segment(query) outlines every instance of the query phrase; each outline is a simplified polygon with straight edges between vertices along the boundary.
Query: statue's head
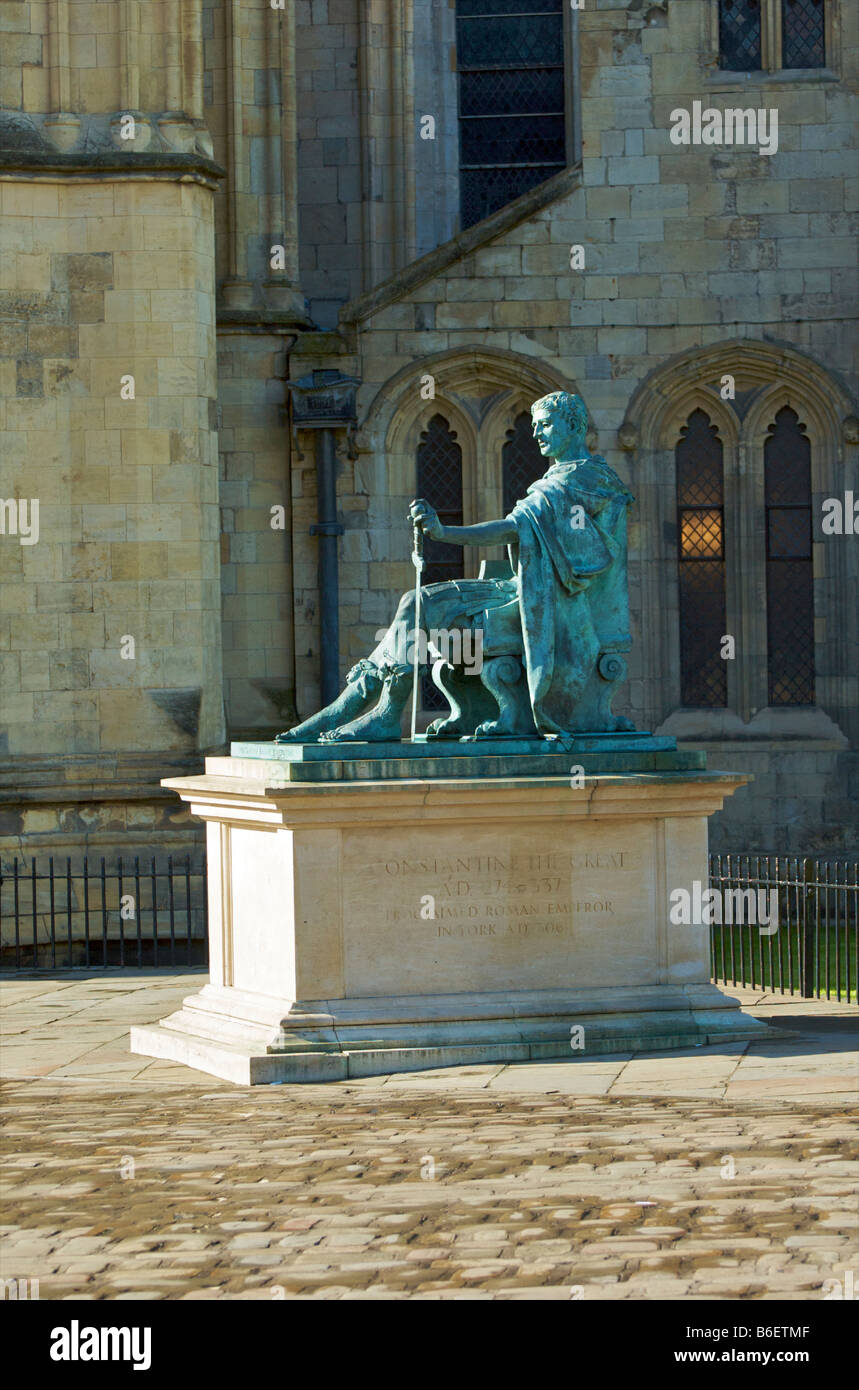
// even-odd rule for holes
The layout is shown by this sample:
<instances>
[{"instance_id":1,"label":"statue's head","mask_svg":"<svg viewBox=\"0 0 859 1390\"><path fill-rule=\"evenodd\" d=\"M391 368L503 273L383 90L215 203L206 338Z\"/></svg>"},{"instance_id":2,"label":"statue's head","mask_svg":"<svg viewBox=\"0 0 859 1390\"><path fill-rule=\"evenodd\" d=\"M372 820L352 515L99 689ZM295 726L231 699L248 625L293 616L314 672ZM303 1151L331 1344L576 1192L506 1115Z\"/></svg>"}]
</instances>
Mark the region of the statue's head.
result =
<instances>
[{"instance_id":1,"label":"statue's head","mask_svg":"<svg viewBox=\"0 0 859 1390\"><path fill-rule=\"evenodd\" d=\"M538 399L531 407L532 424L534 436L543 455L555 459L576 458L586 452L585 439L588 421L587 409L580 396L569 393L557 391Z\"/></svg>"}]
</instances>

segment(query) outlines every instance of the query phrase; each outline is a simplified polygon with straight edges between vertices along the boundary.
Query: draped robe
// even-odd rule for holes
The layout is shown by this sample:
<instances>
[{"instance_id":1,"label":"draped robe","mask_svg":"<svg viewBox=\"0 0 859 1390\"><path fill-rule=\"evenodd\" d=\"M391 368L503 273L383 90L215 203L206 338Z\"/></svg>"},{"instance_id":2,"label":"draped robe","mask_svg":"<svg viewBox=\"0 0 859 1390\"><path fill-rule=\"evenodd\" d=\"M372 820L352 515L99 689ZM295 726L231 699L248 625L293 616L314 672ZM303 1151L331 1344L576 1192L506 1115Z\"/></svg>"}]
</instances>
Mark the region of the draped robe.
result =
<instances>
[{"instance_id":1,"label":"draped robe","mask_svg":"<svg viewBox=\"0 0 859 1390\"><path fill-rule=\"evenodd\" d=\"M573 714L600 651L600 637L595 629L588 591L594 580L608 573L623 552L625 540L614 535L619 519L633 498L621 480L600 456L589 456L578 460L553 464L508 514L517 531L517 541L507 546L514 577L507 579L472 579L450 580L428 585L422 590L421 625L425 630L464 627L483 630L485 657L504 649L504 635L514 632L521 643L534 722L538 733L561 733L573 726ZM386 648L382 643L376 655L384 655Z\"/></svg>"},{"instance_id":2,"label":"draped robe","mask_svg":"<svg viewBox=\"0 0 859 1390\"><path fill-rule=\"evenodd\" d=\"M510 547L511 564L515 570L529 695L536 726L539 732L562 732L571 726L573 712L600 652L600 638L595 629L588 593L594 579L607 573L623 552L624 542L614 534L620 517L633 498L622 482L602 458L594 456L572 462L556 463L530 487L508 516L517 528L517 544Z\"/></svg>"}]
</instances>

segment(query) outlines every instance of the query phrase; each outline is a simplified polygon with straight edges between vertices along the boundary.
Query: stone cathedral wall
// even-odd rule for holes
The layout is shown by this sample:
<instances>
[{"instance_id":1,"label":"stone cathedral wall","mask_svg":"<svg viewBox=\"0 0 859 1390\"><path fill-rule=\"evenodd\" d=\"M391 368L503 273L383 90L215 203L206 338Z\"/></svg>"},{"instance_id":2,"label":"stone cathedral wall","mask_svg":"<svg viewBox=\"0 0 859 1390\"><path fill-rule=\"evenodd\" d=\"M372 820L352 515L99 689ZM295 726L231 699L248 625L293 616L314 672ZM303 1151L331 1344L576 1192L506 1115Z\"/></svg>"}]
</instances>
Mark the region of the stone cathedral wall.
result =
<instances>
[{"instance_id":1,"label":"stone cathedral wall","mask_svg":"<svg viewBox=\"0 0 859 1390\"><path fill-rule=\"evenodd\" d=\"M450 257L427 257L422 275L413 264L341 309L338 338L343 368L360 376L358 458L344 457L340 482L344 518L342 668L370 647L378 622L411 581L408 531L402 520L413 485L413 458L419 430L402 428L412 454L390 455L397 420L425 422L435 409L452 421L464 446L474 432L477 472L490 442L497 471L503 431L481 429L488 397L506 382L484 364L467 365L481 351L507 359L508 423L525 400L513 383L531 367L550 390L556 374L588 402L596 445L640 497L631 517L630 593L634 641L624 708L641 727L672 727L672 668L646 654L664 651L664 624L679 625L676 594L654 535L655 495L673 495L673 453L628 419L637 391L660 369L659 394L681 398L696 377L695 358L734 345L700 386L718 389L722 370L735 373L737 394L775 387L785 379L779 348L791 349L810 362L806 381L791 396L803 418L826 402L830 421L815 437L816 587L819 710L814 717L779 711L766 730L704 714L678 732L708 751L713 767L754 766L758 783L729 802L715 829L714 844L835 848L856 843L857 740L857 549L849 536L823 538L818 529L822 497L856 484L856 365L855 341L857 194L855 132L850 118L857 63L857 14L840 7L836 70L822 80L712 74L710 17L707 5L627 6L600 0L577 16L582 174L560 176L551 202L527 196L463 236ZM778 151L674 145L671 112L699 100L705 106L778 108ZM308 541L297 532L297 607L313 587ZM299 708L310 709L315 697L312 659L297 660ZM292 358L294 376L330 361L299 339ZM743 653L746 668L767 666L759 631ZM421 400L421 378L439 372L435 401ZM772 347L765 369L744 345ZM572 247L583 247L584 269L571 270ZM763 535L749 530L741 545L761 549ZM300 483L312 511L313 476ZM417 200L432 198L432 185L418 183Z\"/></svg>"},{"instance_id":2,"label":"stone cathedral wall","mask_svg":"<svg viewBox=\"0 0 859 1390\"><path fill-rule=\"evenodd\" d=\"M632 4L588 0L569 20L575 166L475 227L459 231L454 8L417 0L296 0L281 10L263 0L3 0L0 20L0 498L40 499L38 545L0 535L1 847L188 841L195 835L156 789L159 776L194 766L229 734L268 737L318 702L320 668L314 437L293 427L286 384L319 369L359 378L356 430L338 433L341 674L366 651L412 578L405 510L415 484L415 447L431 407L446 412L463 446L469 519L486 519L500 504L500 452L512 417L546 389L578 389L591 411L592 443L632 485L630 589L634 638L625 708L642 727L664 727L708 751L712 767L752 767L757 784L731 800L715 831L717 844L836 849L856 842L856 538L814 536L819 709L773 721L758 707L765 653L761 567L751 565L738 605L740 654L727 714L678 714L676 582L666 520L673 505L673 436L693 400L710 399L724 370L735 375L740 408L717 407L738 479L759 467L767 401L794 401L812 435L816 503L856 485L855 255L857 178L853 108L859 34L857 7L829 0L829 67L824 73L719 74L714 4L701 0ZM778 151L673 145L671 112L693 104L778 109ZM763 535L746 508L734 558L759 554ZM420 396L427 373L436 381L436 404ZM120 378L134 376L134 400L120 396ZM434 139L420 138L423 115L434 117Z\"/></svg>"},{"instance_id":3,"label":"stone cathedral wall","mask_svg":"<svg viewBox=\"0 0 859 1390\"><path fill-rule=\"evenodd\" d=\"M220 538L215 365L214 191L220 176L203 123L199 43L192 41L198 6L86 4L4 4L0 13L2 80L0 123L0 495L38 503L38 539L5 533L0 544L0 664L2 668L2 845L13 849L47 846L59 853L122 847L178 848L200 837L157 787L166 766L182 771L224 738L221 648Z\"/></svg>"}]
</instances>

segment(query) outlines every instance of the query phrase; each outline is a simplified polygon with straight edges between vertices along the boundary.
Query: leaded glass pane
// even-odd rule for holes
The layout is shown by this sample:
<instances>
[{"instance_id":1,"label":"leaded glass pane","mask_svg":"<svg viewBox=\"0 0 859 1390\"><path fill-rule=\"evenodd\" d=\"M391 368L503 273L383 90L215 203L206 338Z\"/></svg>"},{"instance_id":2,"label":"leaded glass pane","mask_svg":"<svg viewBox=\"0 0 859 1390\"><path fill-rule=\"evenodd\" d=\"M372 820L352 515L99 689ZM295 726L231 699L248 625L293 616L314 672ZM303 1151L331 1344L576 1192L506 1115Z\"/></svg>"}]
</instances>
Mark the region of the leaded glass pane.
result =
<instances>
[{"instance_id":1,"label":"leaded glass pane","mask_svg":"<svg viewBox=\"0 0 859 1390\"><path fill-rule=\"evenodd\" d=\"M457 0L457 63L459 78L459 101L461 220L463 228L472 225L566 167L566 144L563 21L561 0Z\"/></svg>"},{"instance_id":2,"label":"leaded glass pane","mask_svg":"<svg viewBox=\"0 0 859 1390\"><path fill-rule=\"evenodd\" d=\"M723 557L723 524L721 510L683 510L680 515L681 519L681 554L684 559L714 559Z\"/></svg>"},{"instance_id":3,"label":"leaded glass pane","mask_svg":"<svg viewBox=\"0 0 859 1390\"><path fill-rule=\"evenodd\" d=\"M726 629L723 497L723 450L718 434L705 411L695 410L681 431L675 454L679 542L678 573L680 637L681 697L684 706L723 708L727 701L726 665L721 656L721 641Z\"/></svg>"},{"instance_id":4,"label":"leaded glass pane","mask_svg":"<svg viewBox=\"0 0 859 1390\"><path fill-rule=\"evenodd\" d=\"M813 705L815 698L815 670L813 628L813 591L811 562L807 560L771 560L767 567L769 701L770 705Z\"/></svg>"},{"instance_id":5,"label":"leaded glass pane","mask_svg":"<svg viewBox=\"0 0 859 1390\"><path fill-rule=\"evenodd\" d=\"M517 416L511 429L507 431L506 440L502 450L503 506L505 515L509 514L516 502L524 497L530 485L546 472L547 462L540 452L533 435L530 413L526 411Z\"/></svg>"},{"instance_id":6,"label":"leaded glass pane","mask_svg":"<svg viewBox=\"0 0 859 1390\"><path fill-rule=\"evenodd\" d=\"M721 640L725 630L725 597L724 564L720 561L680 561L679 594L681 636L681 700L684 706L716 708L723 707L727 704L727 681L726 664L721 655Z\"/></svg>"},{"instance_id":7,"label":"leaded glass pane","mask_svg":"<svg viewBox=\"0 0 859 1390\"><path fill-rule=\"evenodd\" d=\"M555 165L525 166L483 169L461 169L460 180L461 204L461 220L463 228L470 226L507 204L565 167L562 162Z\"/></svg>"},{"instance_id":8,"label":"leaded glass pane","mask_svg":"<svg viewBox=\"0 0 859 1390\"><path fill-rule=\"evenodd\" d=\"M543 66L563 62L563 33L559 14L527 14L505 17L496 15L486 18L460 18L457 24L457 47L459 64L462 68L475 67L510 67L513 60L517 65L536 64Z\"/></svg>"},{"instance_id":9,"label":"leaded glass pane","mask_svg":"<svg viewBox=\"0 0 859 1390\"><path fill-rule=\"evenodd\" d=\"M542 14L551 12L560 13L563 5L563 0L456 0L456 12L458 18L473 16L488 17L499 15L525 15Z\"/></svg>"},{"instance_id":10,"label":"leaded glass pane","mask_svg":"<svg viewBox=\"0 0 859 1390\"><path fill-rule=\"evenodd\" d=\"M825 23L824 0L783 0L782 25L783 67L787 69L819 68L825 66Z\"/></svg>"},{"instance_id":11,"label":"leaded glass pane","mask_svg":"<svg viewBox=\"0 0 859 1390\"><path fill-rule=\"evenodd\" d=\"M769 555L771 559L804 558L811 558L811 550L812 538L810 509L795 507L787 509L770 508L768 515L768 537Z\"/></svg>"},{"instance_id":12,"label":"leaded glass pane","mask_svg":"<svg viewBox=\"0 0 859 1390\"><path fill-rule=\"evenodd\" d=\"M532 165L544 164L554 167L558 149L563 147L564 133L564 116L558 115L540 117L539 128L532 116L483 117L461 121L461 151L463 160L473 167L478 163L491 166L506 165Z\"/></svg>"},{"instance_id":13,"label":"leaded glass pane","mask_svg":"<svg viewBox=\"0 0 859 1390\"><path fill-rule=\"evenodd\" d=\"M535 68L500 71L495 69L460 72L459 81L460 114L462 118L485 116L514 116L541 115L563 111L564 105L563 70L559 68Z\"/></svg>"},{"instance_id":14,"label":"leaded glass pane","mask_svg":"<svg viewBox=\"0 0 859 1390\"><path fill-rule=\"evenodd\" d=\"M417 494L429 502L436 510L443 524L461 526L463 521L462 451L455 434L441 415L435 414L422 433L417 452ZM425 565L422 581L426 584L463 576L463 550L459 547L452 547L425 537L424 545Z\"/></svg>"},{"instance_id":15,"label":"leaded glass pane","mask_svg":"<svg viewBox=\"0 0 859 1390\"><path fill-rule=\"evenodd\" d=\"M723 478L722 445L716 428L702 409L695 409L681 430L681 443L677 450L677 499L680 507L721 507L723 500Z\"/></svg>"},{"instance_id":16,"label":"leaded glass pane","mask_svg":"<svg viewBox=\"0 0 859 1390\"><path fill-rule=\"evenodd\" d=\"M720 44L720 65L723 70L736 71L752 71L761 69L761 9L760 0L720 0L719 24Z\"/></svg>"},{"instance_id":17,"label":"leaded glass pane","mask_svg":"<svg viewBox=\"0 0 859 1390\"><path fill-rule=\"evenodd\" d=\"M787 407L779 411L764 446L764 462L767 529L767 605L769 702L773 705L812 705L815 699L815 676L810 443L796 412Z\"/></svg>"}]
</instances>

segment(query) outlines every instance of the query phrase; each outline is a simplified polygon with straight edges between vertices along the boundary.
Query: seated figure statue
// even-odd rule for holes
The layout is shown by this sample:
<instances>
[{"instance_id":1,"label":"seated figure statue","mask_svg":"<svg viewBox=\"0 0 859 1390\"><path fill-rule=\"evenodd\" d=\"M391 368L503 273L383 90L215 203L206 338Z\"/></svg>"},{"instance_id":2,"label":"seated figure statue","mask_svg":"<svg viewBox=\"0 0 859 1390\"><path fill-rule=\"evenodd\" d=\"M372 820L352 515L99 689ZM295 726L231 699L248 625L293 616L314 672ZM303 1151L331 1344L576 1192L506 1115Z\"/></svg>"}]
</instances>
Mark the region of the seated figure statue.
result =
<instances>
[{"instance_id":1,"label":"seated figure statue","mask_svg":"<svg viewBox=\"0 0 859 1390\"><path fill-rule=\"evenodd\" d=\"M434 540L455 545L507 546L510 565L509 578L456 579L423 587L417 628L414 592L402 596L392 625L370 655L350 670L345 688L331 705L278 737L277 742L397 741L415 677L431 667L433 679L448 701L451 713L429 726L427 737L559 736L566 733L630 731L634 725L611 712L611 699L627 672L623 654L630 646L626 566L626 521L632 495L606 462L586 449L587 409L579 396L555 391L532 405L533 436L550 465L505 518L469 526L444 526L430 503L420 498L409 507L412 523ZM482 661L466 670L433 647L433 636L456 631L463 635L460 650L481 651ZM403 633L417 641L419 660L413 665L414 650L404 651Z\"/></svg>"}]
</instances>

